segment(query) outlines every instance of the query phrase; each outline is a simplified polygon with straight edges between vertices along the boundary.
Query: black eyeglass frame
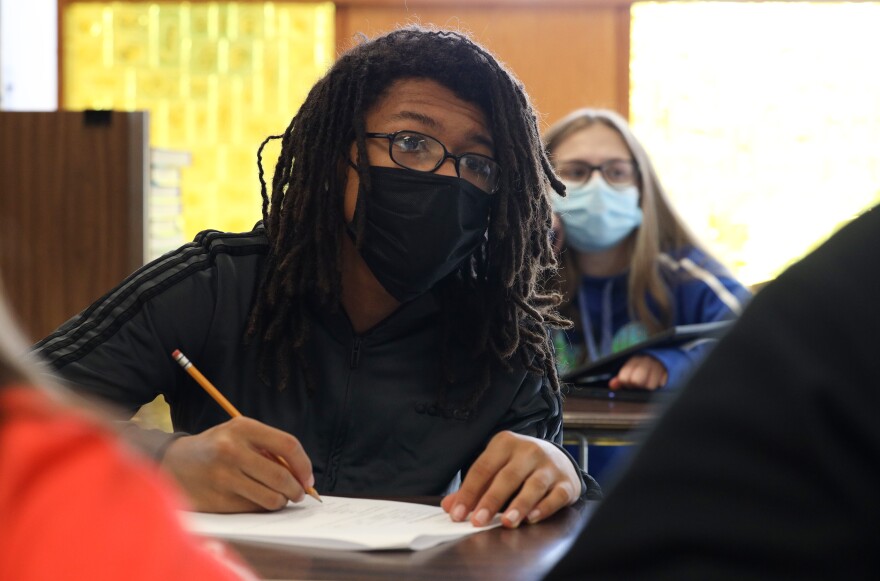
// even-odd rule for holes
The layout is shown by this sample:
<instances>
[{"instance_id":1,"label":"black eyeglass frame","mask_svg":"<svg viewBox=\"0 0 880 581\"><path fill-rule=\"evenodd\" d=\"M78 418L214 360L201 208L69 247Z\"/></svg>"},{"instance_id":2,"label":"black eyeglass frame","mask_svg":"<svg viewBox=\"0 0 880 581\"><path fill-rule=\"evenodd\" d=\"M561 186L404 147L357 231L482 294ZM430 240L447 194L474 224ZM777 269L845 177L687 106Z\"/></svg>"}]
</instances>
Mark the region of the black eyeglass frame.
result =
<instances>
[{"instance_id":1,"label":"black eyeglass frame","mask_svg":"<svg viewBox=\"0 0 880 581\"><path fill-rule=\"evenodd\" d=\"M392 133L366 132L364 137L371 138L384 138L388 139L388 152L391 159L396 165L409 170L424 173L434 173L445 163L446 159L453 159L456 175L460 178L465 180L479 188L476 184L461 176L460 164L462 159L468 157L477 157L491 162L497 169L497 177L491 191L481 188L487 195L491 195L497 192L499 185L499 180L502 169L496 160L489 156L477 153L467 152L460 155L452 154L441 141L432 136L419 131L409 130L400 130ZM428 170L417 169L404 165L397 160L394 155L394 142L399 134L403 133L412 134L428 138L439 144L443 150L443 156L432 169Z\"/></svg>"},{"instance_id":2,"label":"black eyeglass frame","mask_svg":"<svg viewBox=\"0 0 880 581\"><path fill-rule=\"evenodd\" d=\"M633 185L639 188L641 184L641 173L636 161L632 159L612 158L604 161L600 164L596 165L584 161L576 160L569 161L554 168L558 175L560 167L571 166L576 166L588 170L585 179L570 183L575 186L579 186L588 183L597 169L608 184L616 189L622 189ZM632 183L616 183L608 178L606 172L611 164L620 163L628 164L632 169Z\"/></svg>"}]
</instances>

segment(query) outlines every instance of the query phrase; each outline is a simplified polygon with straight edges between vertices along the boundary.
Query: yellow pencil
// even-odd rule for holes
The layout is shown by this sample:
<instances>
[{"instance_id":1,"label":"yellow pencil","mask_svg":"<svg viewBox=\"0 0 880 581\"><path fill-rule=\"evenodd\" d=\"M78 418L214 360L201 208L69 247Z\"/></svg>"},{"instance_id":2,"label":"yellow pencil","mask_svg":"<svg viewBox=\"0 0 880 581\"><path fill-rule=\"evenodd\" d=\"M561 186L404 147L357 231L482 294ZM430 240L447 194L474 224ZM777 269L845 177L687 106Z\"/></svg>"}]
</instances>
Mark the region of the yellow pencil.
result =
<instances>
[{"instance_id":1,"label":"yellow pencil","mask_svg":"<svg viewBox=\"0 0 880 581\"><path fill-rule=\"evenodd\" d=\"M172 354L173 357L206 392L232 417L240 417L242 415L228 400L190 361L180 350L175 350ZM305 492L320 502L323 502L314 487L306 487ZM290 471L290 466L284 458L278 455L272 454L274 459Z\"/></svg>"}]
</instances>

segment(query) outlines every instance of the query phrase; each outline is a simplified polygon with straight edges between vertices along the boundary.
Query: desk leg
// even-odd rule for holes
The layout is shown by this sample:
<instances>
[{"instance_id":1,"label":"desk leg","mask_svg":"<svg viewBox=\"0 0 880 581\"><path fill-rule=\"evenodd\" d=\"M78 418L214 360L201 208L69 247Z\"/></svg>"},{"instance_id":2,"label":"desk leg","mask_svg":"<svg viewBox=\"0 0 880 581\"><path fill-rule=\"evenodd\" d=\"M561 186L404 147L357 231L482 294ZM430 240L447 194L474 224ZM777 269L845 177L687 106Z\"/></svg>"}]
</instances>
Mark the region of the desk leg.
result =
<instances>
[{"instance_id":1,"label":"desk leg","mask_svg":"<svg viewBox=\"0 0 880 581\"><path fill-rule=\"evenodd\" d=\"M564 435L563 445L577 445L577 452L575 458L584 472L588 472L588 441L585 435L578 431L565 432Z\"/></svg>"}]
</instances>

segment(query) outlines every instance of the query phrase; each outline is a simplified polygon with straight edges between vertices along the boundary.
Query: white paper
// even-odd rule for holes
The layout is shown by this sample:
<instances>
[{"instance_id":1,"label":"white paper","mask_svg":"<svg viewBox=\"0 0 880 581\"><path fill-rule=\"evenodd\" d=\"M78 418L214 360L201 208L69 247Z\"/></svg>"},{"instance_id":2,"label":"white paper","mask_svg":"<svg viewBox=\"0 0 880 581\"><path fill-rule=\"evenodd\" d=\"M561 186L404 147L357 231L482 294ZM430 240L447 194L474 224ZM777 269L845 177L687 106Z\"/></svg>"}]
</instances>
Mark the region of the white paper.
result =
<instances>
[{"instance_id":1,"label":"white paper","mask_svg":"<svg viewBox=\"0 0 880 581\"><path fill-rule=\"evenodd\" d=\"M456 523L439 507L402 502L322 496L323 504L309 497L299 504L288 503L287 508L271 513L222 514L183 512L183 522L192 532L213 537L319 548L362 551L396 549L422 550L472 534L500 526L500 517L496 517L485 527L475 527L468 521Z\"/></svg>"}]
</instances>

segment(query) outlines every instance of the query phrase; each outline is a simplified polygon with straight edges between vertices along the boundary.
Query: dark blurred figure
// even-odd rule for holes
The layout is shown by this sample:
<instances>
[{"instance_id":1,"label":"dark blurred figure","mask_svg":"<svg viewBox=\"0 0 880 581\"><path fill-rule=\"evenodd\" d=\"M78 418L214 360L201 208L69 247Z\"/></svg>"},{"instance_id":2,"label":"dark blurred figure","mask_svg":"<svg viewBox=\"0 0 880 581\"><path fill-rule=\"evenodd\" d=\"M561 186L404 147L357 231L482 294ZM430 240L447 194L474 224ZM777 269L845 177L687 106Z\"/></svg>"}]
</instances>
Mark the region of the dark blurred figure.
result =
<instances>
[{"instance_id":1,"label":"dark blurred figure","mask_svg":"<svg viewBox=\"0 0 880 581\"><path fill-rule=\"evenodd\" d=\"M880 578L880 420L880 338L880 210L875 208L853 222L759 293L732 331L724 338L672 404L567 555L549 575L550 579L639 579Z\"/></svg>"}]
</instances>

